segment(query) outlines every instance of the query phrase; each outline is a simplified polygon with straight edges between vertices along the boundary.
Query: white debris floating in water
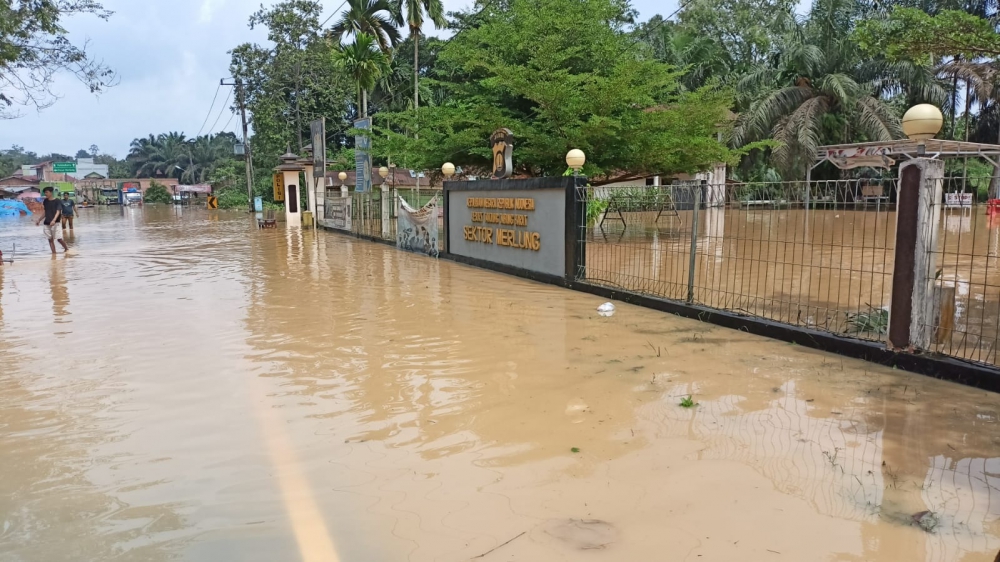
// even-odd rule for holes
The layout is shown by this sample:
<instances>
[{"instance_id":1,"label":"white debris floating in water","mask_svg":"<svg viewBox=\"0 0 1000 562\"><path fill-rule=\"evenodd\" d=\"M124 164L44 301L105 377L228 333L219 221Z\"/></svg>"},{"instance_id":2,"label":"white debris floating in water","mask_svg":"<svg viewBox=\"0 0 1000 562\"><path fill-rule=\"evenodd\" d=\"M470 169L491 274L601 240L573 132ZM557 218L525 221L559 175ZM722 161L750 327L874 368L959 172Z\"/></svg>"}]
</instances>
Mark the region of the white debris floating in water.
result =
<instances>
[{"instance_id":1,"label":"white debris floating in water","mask_svg":"<svg viewBox=\"0 0 1000 562\"><path fill-rule=\"evenodd\" d=\"M610 302L606 302L598 307L597 310L600 315L608 317L613 315L615 311L615 306Z\"/></svg>"}]
</instances>

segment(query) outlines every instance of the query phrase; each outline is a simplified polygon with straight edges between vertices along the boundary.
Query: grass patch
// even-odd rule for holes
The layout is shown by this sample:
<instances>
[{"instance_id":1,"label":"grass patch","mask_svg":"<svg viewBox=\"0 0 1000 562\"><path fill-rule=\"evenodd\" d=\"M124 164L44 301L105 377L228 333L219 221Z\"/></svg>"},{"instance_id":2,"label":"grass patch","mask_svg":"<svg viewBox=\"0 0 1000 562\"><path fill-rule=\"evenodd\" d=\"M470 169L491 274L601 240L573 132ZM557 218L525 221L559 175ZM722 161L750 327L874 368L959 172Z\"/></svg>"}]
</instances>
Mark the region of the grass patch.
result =
<instances>
[{"instance_id":1,"label":"grass patch","mask_svg":"<svg viewBox=\"0 0 1000 562\"><path fill-rule=\"evenodd\" d=\"M572 453L578 453L580 452L580 448L576 447L572 447L571 450Z\"/></svg>"},{"instance_id":2,"label":"grass patch","mask_svg":"<svg viewBox=\"0 0 1000 562\"><path fill-rule=\"evenodd\" d=\"M691 408L697 405L697 403L693 401L692 396L689 395L681 400L679 405L684 408Z\"/></svg>"},{"instance_id":3,"label":"grass patch","mask_svg":"<svg viewBox=\"0 0 1000 562\"><path fill-rule=\"evenodd\" d=\"M889 311L883 308L878 308L872 307L869 303L867 311L862 311L855 313L848 313L847 317L848 331L852 333L872 333L880 335L885 335L887 331L889 316Z\"/></svg>"}]
</instances>

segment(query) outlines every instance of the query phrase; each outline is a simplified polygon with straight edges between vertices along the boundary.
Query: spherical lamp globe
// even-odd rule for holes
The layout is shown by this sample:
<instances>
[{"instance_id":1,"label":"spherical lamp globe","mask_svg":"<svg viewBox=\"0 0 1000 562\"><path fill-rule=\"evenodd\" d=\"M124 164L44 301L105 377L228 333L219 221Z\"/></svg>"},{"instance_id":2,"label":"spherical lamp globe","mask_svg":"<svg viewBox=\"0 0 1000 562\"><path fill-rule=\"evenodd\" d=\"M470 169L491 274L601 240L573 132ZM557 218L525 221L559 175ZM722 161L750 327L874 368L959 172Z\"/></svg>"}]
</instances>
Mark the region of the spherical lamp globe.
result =
<instances>
[{"instance_id":1,"label":"spherical lamp globe","mask_svg":"<svg viewBox=\"0 0 1000 562\"><path fill-rule=\"evenodd\" d=\"M338 175L338 177L342 183L343 182L346 181L347 177L347 173L342 171Z\"/></svg>"},{"instance_id":2,"label":"spherical lamp globe","mask_svg":"<svg viewBox=\"0 0 1000 562\"><path fill-rule=\"evenodd\" d=\"M583 151L579 149L571 149L566 156L566 162L569 167L575 170L581 169L584 165L586 161L586 157Z\"/></svg>"},{"instance_id":3,"label":"spherical lamp globe","mask_svg":"<svg viewBox=\"0 0 1000 562\"><path fill-rule=\"evenodd\" d=\"M916 141L924 141L932 138L941 130L943 122L943 117L941 112L936 106L929 104L920 104L914 106L907 110L902 119L902 128L904 133L910 139Z\"/></svg>"},{"instance_id":4,"label":"spherical lamp globe","mask_svg":"<svg viewBox=\"0 0 1000 562\"><path fill-rule=\"evenodd\" d=\"M385 166L381 166L379 169L379 174L383 179L387 178L387 177L389 173L389 169Z\"/></svg>"},{"instance_id":5,"label":"spherical lamp globe","mask_svg":"<svg viewBox=\"0 0 1000 562\"><path fill-rule=\"evenodd\" d=\"M448 178L454 175L456 170L455 165L449 162L445 162L442 166L441 170L444 176Z\"/></svg>"}]
</instances>

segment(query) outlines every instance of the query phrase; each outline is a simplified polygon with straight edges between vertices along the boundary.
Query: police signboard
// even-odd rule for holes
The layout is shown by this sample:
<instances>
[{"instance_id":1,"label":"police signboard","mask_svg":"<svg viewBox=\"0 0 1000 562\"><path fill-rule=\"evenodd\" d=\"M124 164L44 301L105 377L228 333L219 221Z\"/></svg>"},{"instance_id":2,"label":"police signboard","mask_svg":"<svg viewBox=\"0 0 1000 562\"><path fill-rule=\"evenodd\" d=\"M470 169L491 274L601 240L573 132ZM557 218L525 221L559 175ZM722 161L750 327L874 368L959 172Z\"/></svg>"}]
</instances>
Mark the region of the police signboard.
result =
<instances>
[{"instance_id":1,"label":"police signboard","mask_svg":"<svg viewBox=\"0 0 1000 562\"><path fill-rule=\"evenodd\" d=\"M280 171L273 174L273 198L275 202L283 202L285 198L284 193L283 179L283 175Z\"/></svg>"}]
</instances>

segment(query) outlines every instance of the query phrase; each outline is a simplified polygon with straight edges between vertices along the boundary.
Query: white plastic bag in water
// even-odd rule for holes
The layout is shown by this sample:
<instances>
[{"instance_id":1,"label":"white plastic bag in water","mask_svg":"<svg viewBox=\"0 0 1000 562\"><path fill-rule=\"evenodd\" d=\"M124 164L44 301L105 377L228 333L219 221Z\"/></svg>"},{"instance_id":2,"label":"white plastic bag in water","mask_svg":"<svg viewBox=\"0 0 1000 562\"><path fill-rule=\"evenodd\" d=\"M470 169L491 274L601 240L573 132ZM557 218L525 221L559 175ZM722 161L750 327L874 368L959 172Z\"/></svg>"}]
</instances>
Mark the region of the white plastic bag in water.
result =
<instances>
[{"instance_id":1,"label":"white plastic bag in water","mask_svg":"<svg viewBox=\"0 0 1000 562\"><path fill-rule=\"evenodd\" d=\"M602 316L609 317L613 315L615 311L615 306L610 302L606 302L598 307L597 312Z\"/></svg>"}]
</instances>

